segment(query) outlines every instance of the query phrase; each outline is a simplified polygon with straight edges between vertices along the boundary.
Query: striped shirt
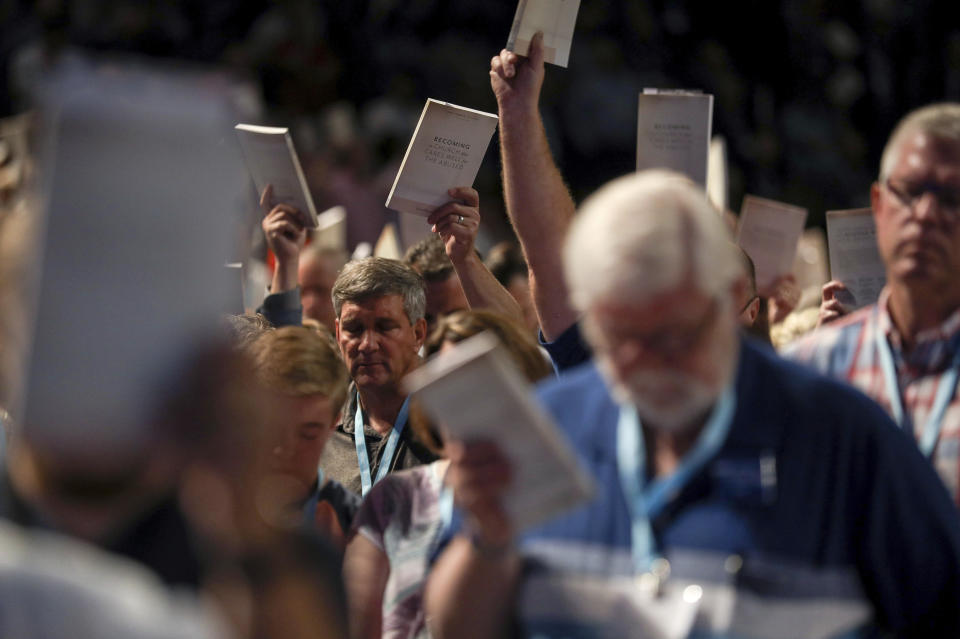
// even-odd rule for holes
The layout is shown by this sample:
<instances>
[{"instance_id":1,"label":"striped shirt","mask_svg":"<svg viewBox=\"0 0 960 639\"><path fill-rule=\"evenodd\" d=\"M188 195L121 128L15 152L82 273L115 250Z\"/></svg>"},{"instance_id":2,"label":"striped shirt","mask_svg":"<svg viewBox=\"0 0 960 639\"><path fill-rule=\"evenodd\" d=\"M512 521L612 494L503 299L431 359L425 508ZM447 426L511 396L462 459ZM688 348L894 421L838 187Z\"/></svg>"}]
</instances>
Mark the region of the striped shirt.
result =
<instances>
[{"instance_id":1,"label":"striped shirt","mask_svg":"<svg viewBox=\"0 0 960 639\"><path fill-rule=\"evenodd\" d=\"M791 344L783 353L786 357L812 366L822 373L849 382L873 399L891 415L893 407L881 365L877 339L879 333L890 345L905 416L905 427L917 441L921 438L933 408L938 391L960 347L960 308L939 326L920 333L909 353L903 350L903 341L888 312L889 289L884 289L877 304L863 308ZM957 504L960 505L960 395L956 389L943 417L943 424L932 455L932 463Z\"/></svg>"}]
</instances>

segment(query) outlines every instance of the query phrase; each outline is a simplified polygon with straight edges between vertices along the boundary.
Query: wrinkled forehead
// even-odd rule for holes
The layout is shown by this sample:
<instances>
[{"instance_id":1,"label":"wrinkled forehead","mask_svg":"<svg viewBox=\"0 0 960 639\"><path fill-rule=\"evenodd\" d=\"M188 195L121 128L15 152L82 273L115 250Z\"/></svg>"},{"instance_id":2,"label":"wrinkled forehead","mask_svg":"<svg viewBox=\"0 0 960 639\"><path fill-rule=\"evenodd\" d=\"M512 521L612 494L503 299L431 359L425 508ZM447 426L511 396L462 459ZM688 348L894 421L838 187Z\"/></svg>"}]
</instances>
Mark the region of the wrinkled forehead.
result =
<instances>
[{"instance_id":1,"label":"wrinkled forehead","mask_svg":"<svg viewBox=\"0 0 960 639\"><path fill-rule=\"evenodd\" d=\"M402 296L398 294L389 294L364 297L356 300L348 300L343 302L340 312L341 321L348 319L358 319L373 320L383 318L395 319L406 318Z\"/></svg>"}]
</instances>

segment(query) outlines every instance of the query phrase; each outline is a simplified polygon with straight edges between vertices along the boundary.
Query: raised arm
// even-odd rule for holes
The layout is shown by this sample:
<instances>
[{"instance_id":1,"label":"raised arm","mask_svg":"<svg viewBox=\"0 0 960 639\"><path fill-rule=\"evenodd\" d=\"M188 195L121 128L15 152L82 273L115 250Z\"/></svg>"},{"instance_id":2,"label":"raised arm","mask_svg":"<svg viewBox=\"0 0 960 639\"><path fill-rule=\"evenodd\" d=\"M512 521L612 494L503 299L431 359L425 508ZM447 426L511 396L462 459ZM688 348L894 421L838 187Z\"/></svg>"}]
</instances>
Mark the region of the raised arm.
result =
<instances>
[{"instance_id":1,"label":"raised arm","mask_svg":"<svg viewBox=\"0 0 960 639\"><path fill-rule=\"evenodd\" d=\"M503 173L504 194L507 211L523 250L530 272L530 287L543 335L548 341L555 339L576 321L577 315L569 304L562 263L562 247L566 232L575 211L575 204L552 157L539 111L538 103L544 77L543 44L542 33L532 39L528 59L505 50L491 60L491 86L498 102L500 139Z\"/></svg>"},{"instance_id":2,"label":"raised arm","mask_svg":"<svg viewBox=\"0 0 960 639\"><path fill-rule=\"evenodd\" d=\"M274 254L276 261L270 292L257 312L263 314L274 326L293 325L300 325L302 312L299 289L297 280L299 256L306 239L306 232L302 214L295 208L285 204L275 204L272 197L273 191L272 186L268 184L261 197L261 208L266 212L261 224L269 248Z\"/></svg>"},{"instance_id":3,"label":"raised arm","mask_svg":"<svg viewBox=\"0 0 960 639\"><path fill-rule=\"evenodd\" d=\"M482 308L495 311L510 317L521 323L523 319L522 311L514 298L496 279L479 257L474 246L480 223L478 192L471 187L458 187L448 191L453 201L436 210L428 219L443 242L445 250L456 271L468 302L471 308Z\"/></svg>"}]
</instances>

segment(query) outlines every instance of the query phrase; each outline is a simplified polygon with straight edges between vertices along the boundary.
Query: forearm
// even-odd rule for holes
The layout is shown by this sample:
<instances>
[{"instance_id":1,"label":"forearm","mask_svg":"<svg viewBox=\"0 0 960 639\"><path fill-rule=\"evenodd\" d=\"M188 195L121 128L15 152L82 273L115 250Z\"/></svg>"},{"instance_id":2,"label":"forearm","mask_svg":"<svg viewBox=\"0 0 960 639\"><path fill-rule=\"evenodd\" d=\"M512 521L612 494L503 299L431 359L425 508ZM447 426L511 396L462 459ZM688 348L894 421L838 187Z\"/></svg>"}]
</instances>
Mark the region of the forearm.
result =
<instances>
[{"instance_id":1,"label":"forearm","mask_svg":"<svg viewBox=\"0 0 960 639\"><path fill-rule=\"evenodd\" d=\"M350 634L351 639L380 639L382 631L382 611L383 595L389 575L389 561L386 555L361 535L357 535L347 548L343 565L344 581L347 591Z\"/></svg>"},{"instance_id":2,"label":"forearm","mask_svg":"<svg viewBox=\"0 0 960 639\"><path fill-rule=\"evenodd\" d=\"M523 315L519 305L510 293L493 275L474 252L470 252L463 260L454 261L453 264L471 309L487 309L503 314L522 323Z\"/></svg>"},{"instance_id":3,"label":"forearm","mask_svg":"<svg viewBox=\"0 0 960 639\"><path fill-rule=\"evenodd\" d=\"M280 293L294 289L298 286L298 269L297 258L280 260L278 257L272 278L270 292L273 293Z\"/></svg>"},{"instance_id":4,"label":"forearm","mask_svg":"<svg viewBox=\"0 0 960 639\"><path fill-rule=\"evenodd\" d=\"M531 290L543 333L547 339L554 339L576 321L576 314L569 304L563 272L562 249L565 236L575 212L575 204L552 157L540 116L536 109L517 106L512 108L500 107L500 133L503 173L504 194L507 211L523 250L531 275Z\"/></svg>"},{"instance_id":5,"label":"forearm","mask_svg":"<svg viewBox=\"0 0 960 639\"><path fill-rule=\"evenodd\" d=\"M428 580L424 597L425 610L432 635L439 639L502 639L510 636L520 564L519 557L512 551L500 557L483 557L466 538L456 537L437 561Z\"/></svg>"}]
</instances>

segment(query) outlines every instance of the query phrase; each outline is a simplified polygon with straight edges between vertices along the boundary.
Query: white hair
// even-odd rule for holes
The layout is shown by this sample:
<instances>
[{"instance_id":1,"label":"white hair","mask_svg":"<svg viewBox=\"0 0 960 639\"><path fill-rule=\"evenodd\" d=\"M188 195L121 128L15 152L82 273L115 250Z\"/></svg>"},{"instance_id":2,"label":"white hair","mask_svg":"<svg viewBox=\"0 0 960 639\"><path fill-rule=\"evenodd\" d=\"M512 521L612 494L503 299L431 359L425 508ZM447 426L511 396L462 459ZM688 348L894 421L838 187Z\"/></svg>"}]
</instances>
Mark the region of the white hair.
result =
<instances>
[{"instance_id":1,"label":"white hair","mask_svg":"<svg viewBox=\"0 0 960 639\"><path fill-rule=\"evenodd\" d=\"M705 295L719 297L725 295L733 282L744 275L743 263L719 214L708 201L706 194L687 178L677 173L664 170L651 170L619 178L605 185L583 204L569 231L564 249L564 265L572 305L582 313L597 299L640 302L689 280Z\"/></svg>"},{"instance_id":2,"label":"white hair","mask_svg":"<svg viewBox=\"0 0 960 639\"><path fill-rule=\"evenodd\" d=\"M960 103L954 103L944 102L930 105L914 110L901 119L895 128L888 141L882 154L879 177L879 181L884 182L893 170L899 158L899 151L901 144L909 134L917 132L926 133L936 138L950 140L960 145Z\"/></svg>"}]
</instances>

